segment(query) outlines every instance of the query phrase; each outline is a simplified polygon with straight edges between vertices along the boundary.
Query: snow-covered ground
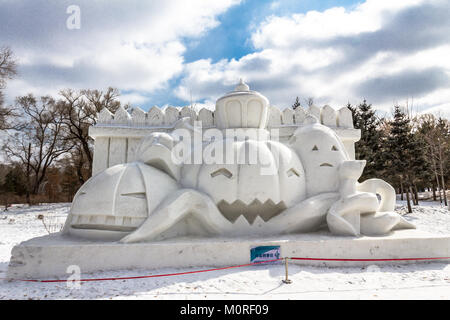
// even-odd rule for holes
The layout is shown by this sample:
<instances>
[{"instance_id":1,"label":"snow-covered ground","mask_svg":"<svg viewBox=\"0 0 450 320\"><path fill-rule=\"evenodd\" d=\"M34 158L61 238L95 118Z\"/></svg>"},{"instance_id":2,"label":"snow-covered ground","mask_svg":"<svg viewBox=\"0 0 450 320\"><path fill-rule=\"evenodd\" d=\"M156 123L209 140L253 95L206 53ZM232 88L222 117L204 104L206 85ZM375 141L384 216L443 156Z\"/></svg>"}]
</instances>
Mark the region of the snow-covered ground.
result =
<instances>
[{"instance_id":1,"label":"snow-covered ground","mask_svg":"<svg viewBox=\"0 0 450 320\"><path fill-rule=\"evenodd\" d=\"M288 270L293 284L283 284L284 265L263 265L212 272L160 278L82 283L80 288L69 289L65 283L46 283L8 282L0 280L0 299L450 299L450 265L440 262L423 262L418 264L398 265L370 266L366 268L332 268L299 266L291 265ZM33 237L45 235L47 231L38 216L43 215L48 227L58 229L68 212L69 204L48 204L29 208L25 206L15 206L5 213L0 206L0 278L5 277L12 247L18 243ZM450 212L435 202L421 202L420 206L413 207L414 212L404 216L422 230L442 234L450 234ZM129 270L95 273L82 276L91 278L132 276L197 270L202 268L193 269ZM398 212L405 213L405 202L398 201Z\"/></svg>"}]
</instances>

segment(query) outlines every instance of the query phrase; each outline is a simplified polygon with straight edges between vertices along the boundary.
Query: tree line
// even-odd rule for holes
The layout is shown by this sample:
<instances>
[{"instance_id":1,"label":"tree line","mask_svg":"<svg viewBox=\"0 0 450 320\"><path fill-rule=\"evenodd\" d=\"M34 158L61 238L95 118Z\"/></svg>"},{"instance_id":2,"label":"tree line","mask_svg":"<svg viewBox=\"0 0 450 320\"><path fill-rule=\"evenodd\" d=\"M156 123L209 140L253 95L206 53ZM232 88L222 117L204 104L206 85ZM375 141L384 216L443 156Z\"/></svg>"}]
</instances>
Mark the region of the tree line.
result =
<instances>
[{"instance_id":1,"label":"tree line","mask_svg":"<svg viewBox=\"0 0 450 320\"><path fill-rule=\"evenodd\" d=\"M105 107L114 113L120 106L119 91L111 87L103 91L90 89L82 90L65 89L60 91L57 97L47 96L36 97L32 94L16 97L14 105L5 105L3 90L6 86L6 81L17 76L17 64L10 49L6 47L0 49L0 136L2 156L0 163L0 201L6 208L10 203L24 202L29 203L71 201L78 188L91 176L93 157L93 142L88 133L89 127L96 124L97 113Z\"/></svg>"},{"instance_id":2,"label":"tree line","mask_svg":"<svg viewBox=\"0 0 450 320\"><path fill-rule=\"evenodd\" d=\"M412 212L412 205L419 205L419 192L429 191L432 199L448 206L448 201L446 192L450 177L450 123L447 119L429 114L413 114L408 108L397 105L393 106L391 116L378 116L371 104L364 100L358 105L347 104L353 115L354 127L361 130L361 138L355 145L356 159L365 159L367 163L360 181L372 178L381 178L394 186L401 199L406 200L408 212ZM291 108L302 107L297 97ZM312 105L311 98L307 98L307 105Z\"/></svg>"}]
</instances>

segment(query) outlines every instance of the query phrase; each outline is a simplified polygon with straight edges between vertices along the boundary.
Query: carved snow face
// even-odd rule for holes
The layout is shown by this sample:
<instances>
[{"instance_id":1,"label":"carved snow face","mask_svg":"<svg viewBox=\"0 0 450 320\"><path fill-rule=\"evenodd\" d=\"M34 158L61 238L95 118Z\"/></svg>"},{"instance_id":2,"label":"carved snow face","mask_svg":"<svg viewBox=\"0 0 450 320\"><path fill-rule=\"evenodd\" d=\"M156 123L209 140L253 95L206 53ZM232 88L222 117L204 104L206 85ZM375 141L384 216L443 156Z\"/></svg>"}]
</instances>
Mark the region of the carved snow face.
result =
<instances>
[{"instance_id":1,"label":"carved snow face","mask_svg":"<svg viewBox=\"0 0 450 320\"><path fill-rule=\"evenodd\" d=\"M88 230L93 236L97 232L105 231L119 234L122 238L124 232L131 232L141 225L147 217L166 196L178 188L176 181L162 171L140 163L128 163L111 167L89 179L78 191L73 201L69 216L66 223L66 228L70 227L73 230Z\"/></svg>"},{"instance_id":2,"label":"carved snow face","mask_svg":"<svg viewBox=\"0 0 450 320\"><path fill-rule=\"evenodd\" d=\"M291 139L290 143L292 147L298 154L305 168L306 174L306 188L308 197L325 192L336 192L339 187L338 167L344 161L349 159L348 155L343 144L333 130L320 124L312 124L301 128L296 131Z\"/></svg>"},{"instance_id":3,"label":"carved snow face","mask_svg":"<svg viewBox=\"0 0 450 320\"><path fill-rule=\"evenodd\" d=\"M208 194L216 204L223 215L229 220L233 222L242 214L251 224L258 215L266 222L294 203L303 200L305 196L305 175L303 167L297 155L291 149L280 143L272 141L262 141L248 140L244 141L230 142L235 155L233 163L229 164L218 164L186 165L183 169L183 177L182 184L199 190ZM250 156L257 154L256 160ZM221 142L217 144L217 148L221 147Z\"/></svg>"}]
</instances>

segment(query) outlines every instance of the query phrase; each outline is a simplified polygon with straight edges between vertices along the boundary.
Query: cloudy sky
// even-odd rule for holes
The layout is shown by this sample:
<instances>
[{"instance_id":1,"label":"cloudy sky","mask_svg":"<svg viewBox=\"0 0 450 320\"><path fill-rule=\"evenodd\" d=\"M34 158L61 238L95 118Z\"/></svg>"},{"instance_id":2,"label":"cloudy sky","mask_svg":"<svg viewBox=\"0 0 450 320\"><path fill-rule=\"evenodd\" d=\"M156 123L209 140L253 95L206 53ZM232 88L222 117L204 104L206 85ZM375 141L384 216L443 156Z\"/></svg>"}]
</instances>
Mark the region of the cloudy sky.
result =
<instances>
[{"instance_id":1,"label":"cloudy sky","mask_svg":"<svg viewBox=\"0 0 450 320\"><path fill-rule=\"evenodd\" d=\"M0 46L7 45L13 49L20 65L18 78L8 83L6 93L10 102L16 96L31 92L39 95L55 94L62 88L103 88L114 86L121 90L123 101L147 109L153 105L186 105L192 101L209 106L225 92L230 91L241 76L254 89L266 95L273 104L281 108L289 107L298 95L303 103L308 97L313 97L317 105L329 104L338 109L348 102L356 104L366 99L383 113L388 112L393 105L410 103L416 111L440 111L450 117L450 0L370 0L364 1L344 0L340 1L322 0L188 0L123 1L113 0L56 1L32 0L0 0ZM73 4L80 8L80 29L68 29L67 21L71 16L66 9Z\"/></svg>"}]
</instances>

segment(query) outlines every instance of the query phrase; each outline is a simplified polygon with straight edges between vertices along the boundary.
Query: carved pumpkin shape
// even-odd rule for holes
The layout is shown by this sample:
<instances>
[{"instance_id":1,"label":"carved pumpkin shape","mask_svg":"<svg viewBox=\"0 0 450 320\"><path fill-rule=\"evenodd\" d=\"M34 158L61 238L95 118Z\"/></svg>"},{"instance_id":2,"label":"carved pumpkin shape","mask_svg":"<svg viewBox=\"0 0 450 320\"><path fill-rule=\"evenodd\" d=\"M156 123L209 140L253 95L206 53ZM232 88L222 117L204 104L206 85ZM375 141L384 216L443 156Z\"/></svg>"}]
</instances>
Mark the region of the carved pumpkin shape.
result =
<instances>
[{"instance_id":1,"label":"carved pumpkin shape","mask_svg":"<svg viewBox=\"0 0 450 320\"><path fill-rule=\"evenodd\" d=\"M165 173L157 169L138 162L112 166L89 179L80 189L74 198L69 216L66 222L65 230L72 234L95 238L96 236L105 237L107 233L110 239L118 239L140 226L167 195L175 191L178 187L176 181Z\"/></svg>"},{"instance_id":2,"label":"carved pumpkin shape","mask_svg":"<svg viewBox=\"0 0 450 320\"><path fill-rule=\"evenodd\" d=\"M223 155L222 160L232 160L225 164L185 165L182 170L182 184L187 187L196 189L209 195L216 204L223 215L229 220L233 222L242 215L252 224L258 215L266 222L286 208L305 198L305 173L302 165L296 153L281 143L270 141L258 141L254 140L236 141L225 140L211 143L207 148Z\"/></svg>"}]
</instances>

